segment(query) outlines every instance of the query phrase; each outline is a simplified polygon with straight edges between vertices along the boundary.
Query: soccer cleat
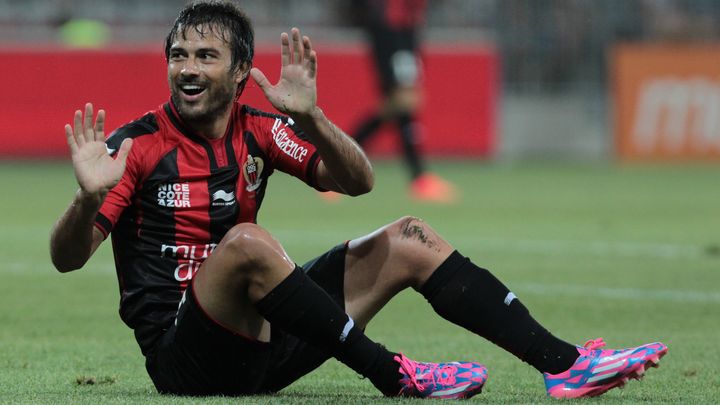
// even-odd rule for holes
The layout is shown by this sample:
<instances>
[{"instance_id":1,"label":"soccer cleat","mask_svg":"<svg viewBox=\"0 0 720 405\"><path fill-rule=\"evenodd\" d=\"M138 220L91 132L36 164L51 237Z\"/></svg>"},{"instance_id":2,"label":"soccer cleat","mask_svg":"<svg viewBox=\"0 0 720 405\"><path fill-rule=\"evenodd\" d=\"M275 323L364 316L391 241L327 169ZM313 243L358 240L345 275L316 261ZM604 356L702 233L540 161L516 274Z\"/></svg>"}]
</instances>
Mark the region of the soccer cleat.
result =
<instances>
[{"instance_id":1,"label":"soccer cleat","mask_svg":"<svg viewBox=\"0 0 720 405\"><path fill-rule=\"evenodd\" d=\"M452 184L433 174L426 173L414 179L410 186L410 193L412 198L419 201L442 203L455 203L458 199L458 193L456 189Z\"/></svg>"},{"instance_id":2,"label":"soccer cleat","mask_svg":"<svg viewBox=\"0 0 720 405\"><path fill-rule=\"evenodd\" d=\"M657 342L632 348L617 350L600 350L606 343L600 338L588 342L582 347L577 348L580 355L572 367L564 372L556 374L543 373L548 395L558 398L570 398L598 396L615 387L622 387L631 379L641 379L648 367L657 367L659 361L667 352L668 348L664 344Z\"/></svg>"},{"instance_id":3,"label":"soccer cleat","mask_svg":"<svg viewBox=\"0 0 720 405\"><path fill-rule=\"evenodd\" d=\"M402 387L397 395L409 397L449 399L464 399L469 398L481 392L483 386L487 379L487 369L479 363L471 362L431 363L417 362L409 359L401 353L393 359L400 364L399 371L403 376L399 382Z\"/></svg>"}]
</instances>

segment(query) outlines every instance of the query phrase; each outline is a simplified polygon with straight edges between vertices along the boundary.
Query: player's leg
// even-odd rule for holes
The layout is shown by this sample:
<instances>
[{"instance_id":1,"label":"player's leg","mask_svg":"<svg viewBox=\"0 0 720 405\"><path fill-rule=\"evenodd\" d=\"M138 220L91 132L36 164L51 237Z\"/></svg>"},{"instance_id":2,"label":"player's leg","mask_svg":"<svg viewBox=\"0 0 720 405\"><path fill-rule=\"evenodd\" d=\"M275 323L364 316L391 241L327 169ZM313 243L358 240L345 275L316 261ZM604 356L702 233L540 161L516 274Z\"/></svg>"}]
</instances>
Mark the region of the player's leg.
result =
<instances>
[{"instance_id":1,"label":"player's leg","mask_svg":"<svg viewBox=\"0 0 720 405\"><path fill-rule=\"evenodd\" d=\"M419 150L419 123L416 119L416 110L420 95L418 89L414 86L402 86L394 89L389 98L385 108L390 110L399 134L405 160L410 172L411 180L415 180L425 172Z\"/></svg>"},{"instance_id":2,"label":"player's leg","mask_svg":"<svg viewBox=\"0 0 720 405\"><path fill-rule=\"evenodd\" d=\"M346 310L355 320L358 325L365 327L374 316L399 292L409 287L419 290L425 282L453 251L452 246L429 229L425 223L413 217L404 217L365 236L351 240L348 244L345 267L345 302Z\"/></svg>"},{"instance_id":3,"label":"player's leg","mask_svg":"<svg viewBox=\"0 0 720 405\"><path fill-rule=\"evenodd\" d=\"M377 75L382 98L380 105L362 119L351 133L351 135L361 146L365 147L370 140L376 135L378 130L390 117L385 106L387 103L389 91L394 87L392 80L392 70L390 62L390 58L394 49L391 36L383 26L370 25L366 27L366 32L371 50L371 54Z\"/></svg>"},{"instance_id":4,"label":"player's leg","mask_svg":"<svg viewBox=\"0 0 720 405\"><path fill-rule=\"evenodd\" d=\"M387 35L393 48L386 51L390 55L386 57L389 71L384 74L389 76L383 80L387 95L383 109L386 115L392 117L399 134L405 160L410 170L411 180L414 180L423 174L425 170L419 150L419 134L416 114L420 107L422 94L420 80L422 68L418 55L416 32L413 28L388 30Z\"/></svg>"},{"instance_id":5,"label":"player's leg","mask_svg":"<svg viewBox=\"0 0 720 405\"><path fill-rule=\"evenodd\" d=\"M488 271L477 266L461 255L426 223L416 217L404 217L367 236L350 242L346 267L346 310L360 325L365 325L395 294L405 288L410 287L422 293L438 314L454 323L486 338L542 371L562 371L568 368L578 356L575 347L554 337L531 317L528 311L508 289Z\"/></svg>"},{"instance_id":6,"label":"player's leg","mask_svg":"<svg viewBox=\"0 0 720 405\"><path fill-rule=\"evenodd\" d=\"M370 139L376 134L378 130L384 122L384 118L379 112L374 112L363 119L352 134L352 136L359 145L365 147Z\"/></svg>"},{"instance_id":7,"label":"player's leg","mask_svg":"<svg viewBox=\"0 0 720 405\"><path fill-rule=\"evenodd\" d=\"M417 117L422 101L422 89L421 78L422 66L418 53L417 32L411 28L409 29L391 30L389 35L393 38L394 49L389 59L390 69L390 76L387 80L387 93L386 102L383 108L387 116L391 117L397 128L403 150L403 155L409 170L411 180L410 187L410 196L418 200L427 201L449 203L457 200L458 192L452 184L438 176L429 172L426 166L420 146L421 135L421 127Z\"/></svg>"},{"instance_id":8,"label":"player's leg","mask_svg":"<svg viewBox=\"0 0 720 405\"><path fill-rule=\"evenodd\" d=\"M472 362L458 363L421 363L413 361L401 354L393 355L392 366L397 374L395 381L399 383L394 392L388 392L389 395L441 398L468 398L480 392L487 377L487 370L480 364ZM282 348L282 361L274 362L268 372L271 377L263 389L272 392L279 390L316 368L329 357L326 352L301 341L295 341L292 336L285 336L287 343ZM344 281L347 244L341 244L301 266L307 275L329 294L336 303L344 308Z\"/></svg>"},{"instance_id":9,"label":"player's leg","mask_svg":"<svg viewBox=\"0 0 720 405\"><path fill-rule=\"evenodd\" d=\"M453 250L449 244L435 234L417 226L415 219L407 217L388 225L364 237L349 241L345 258L345 268L344 291L346 311L354 318L358 324L364 327L393 296L407 287L420 288L433 272ZM480 392L487 378L487 369L481 364L474 362L429 363L414 361L402 355L397 358L401 366L400 370L404 376L401 381L404 385L401 392L405 395L428 397L470 397ZM419 244L428 253L415 251Z\"/></svg>"},{"instance_id":10,"label":"player's leg","mask_svg":"<svg viewBox=\"0 0 720 405\"><path fill-rule=\"evenodd\" d=\"M281 246L267 231L254 224L244 223L235 226L229 231L194 277L192 289L199 306L210 319L235 333L246 335L250 338L265 341L270 338L267 320L273 328L278 328L313 345L322 347L331 355L366 377L383 392L392 392L396 390L398 378L397 368L392 359L394 354L367 338L330 296L293 263Z\"/></svg>"},{"instance_id":11,"label":"player's leg","mask_svg":"<svg viewBox=\"0 0 720 405\"><path fill-rule=\"evenodd\" d=\"M350 242L346 262L345 288L346 311L364 326L398 292L409 286L421 292L440 316L497 344L545 374L549 391L554 386L561 386L560 392L566 394L570 391L584 395L597 395L637 375L639 370L656 363L667 349L663 344L652 344L624 351L618 357L611 374L596 364L613 359L609 351L580 349L555 337L537 322L514 294L487 270L479 267L458 253L427 224L417 218L405 217L367 236ZM566 385L567 370L586 371L586 378L577 386ZM584 392L588 384L601 387L589 393Z\"/></svg>"}]
</instances>

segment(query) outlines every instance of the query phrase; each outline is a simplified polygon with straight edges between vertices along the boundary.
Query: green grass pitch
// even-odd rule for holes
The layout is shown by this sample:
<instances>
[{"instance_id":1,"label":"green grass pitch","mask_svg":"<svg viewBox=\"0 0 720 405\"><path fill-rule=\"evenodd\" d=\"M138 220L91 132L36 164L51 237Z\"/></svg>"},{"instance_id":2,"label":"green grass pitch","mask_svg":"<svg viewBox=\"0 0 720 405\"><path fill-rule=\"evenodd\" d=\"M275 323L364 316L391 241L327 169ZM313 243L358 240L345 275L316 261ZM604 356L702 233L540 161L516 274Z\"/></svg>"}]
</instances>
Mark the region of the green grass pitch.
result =
<instances>
[{"instance_id":1,"label":"green grass pitch","mask_svg":"<svg viewBox=\"0 0 720 405\"><path fill-rule=\"evenodd\" d=\"M339 242L364 234L407 213L422 217L467 256L491 270L517 294L543 324L560 337L575 343L602 336L611 348L661 340L671 348L658 369L652 369L642 382L633 381L623 390L613 390L592 403L615 404L693 404L716 403L720 397L720 353L717 335L720 321L720 166L707 165L674 166L570 165L526 164L522 165L434 162L434 169L460 186L464 199L454 207L410 202L405 193L405 173L399 162L377 162L376 189L369 195L328 204L299 182L280 173L272 177L259 221L282 242L291 256L301 263ZM161 396L155 393L130 330L120 321L117 311L119 295L109 244L105 244L83 270L64 275L53 271L47 249L49 228L69 202L77 185L68 162L0 162L0 324L0 403L89 404L132 403L155 404L175 403L326 404L408 403L414 400L382 398L366 381L333 360L276 395L237 399L223 398L190 399ZM483 393L470 401L489 404L558 403L545 395L541 376L532 368L484 340L440 319L419 295L410 291L400 294L366 329L369 336L420 361L474 359L487 365L490 377Z\"/></svg>"}]
</instances>

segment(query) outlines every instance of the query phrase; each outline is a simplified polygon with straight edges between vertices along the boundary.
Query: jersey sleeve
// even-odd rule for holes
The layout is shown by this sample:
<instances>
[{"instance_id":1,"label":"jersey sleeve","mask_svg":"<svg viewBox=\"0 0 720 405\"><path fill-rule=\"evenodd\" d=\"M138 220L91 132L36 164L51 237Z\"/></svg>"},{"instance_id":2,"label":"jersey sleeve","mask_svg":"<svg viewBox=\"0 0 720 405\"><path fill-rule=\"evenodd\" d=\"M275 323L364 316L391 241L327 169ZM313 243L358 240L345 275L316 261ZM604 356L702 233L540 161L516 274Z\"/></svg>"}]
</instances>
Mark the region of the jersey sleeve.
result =
<instances>
[{"instance_id":1,"label":"jersey sleeve","mask_svg":"<svg viewBox=\"0 0 720 405\"><path fill-rule=\"evenodd\" d=\"M132 203L139 179L141 175L142 155L140 146L136 141L127 158L125 170L118 184L109 191L95 219L95 226L107 237L114 227L125 209ZM118 129L111 134L106 141L106 147L109 154L115 158L122 142L128 138L135 138L142 135L152 133L158 130L157 122L153 114L149 113L141 118Z\"/></svg>"},{"instance_id":2,"label":"jersey sleeve","mask_svg":"<svg viewBox=\"0 0 720 405\"><path fill-rule=\"evenodd\" d=\"M130 205L135 192L135 187L137 176L136 154L132 154L132 150L126 162L126 168L121 179L118 184L109 191L95 219L95 226L107 237L114 227L126 207Z\"/></svg>"},{"instance_id":3,"label":"jersey sleeve","mask_svg":"<svg viewBox=\"0 0 720 405\"><path fill-rule=\"evenodd\" d=\"M316 169L320 161L320 157L315 147L290 117L271 114L265 114L256 127L256 132L264 150L274 168L294 176L320 191L326 191L319 187L316 181Z\"/></svg>"}]
</instances>

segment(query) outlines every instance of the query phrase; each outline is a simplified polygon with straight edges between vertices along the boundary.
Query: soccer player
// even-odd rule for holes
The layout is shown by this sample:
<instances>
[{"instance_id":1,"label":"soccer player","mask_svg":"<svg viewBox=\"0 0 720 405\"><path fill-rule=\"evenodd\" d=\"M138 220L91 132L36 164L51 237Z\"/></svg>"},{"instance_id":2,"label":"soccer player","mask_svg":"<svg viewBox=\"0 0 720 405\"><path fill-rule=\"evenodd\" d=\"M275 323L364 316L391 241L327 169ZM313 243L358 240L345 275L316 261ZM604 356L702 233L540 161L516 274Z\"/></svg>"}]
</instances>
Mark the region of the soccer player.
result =
<instances>
[{"instance_id":1,"label":"soccer player","mask_svg":"<svg viewBox=\"0 0 720 405\"><path fill-rule=\"evenodd\" d=\"M424 18L427 0L354 0L354 8L363 20L363 25L371 48L382 96L380 105L359 122L352 135L359 144L364 146L377 134L379 129L386 124L391 124L395 133L399 136L403 149L403 154L410 173L410 196L416 200L449 203L457 200L457 190L453 185L435 174L428 172L419 147L419 123L417 119L417 111L421 102L421 65L419 55L419 30Z\"/></svg>"},{"instance_id":2,"label":"soccer player","mask_svg":"<svg viewBox=\"0 0 720 405\"><path fill-rule=\"evenodd\" d=\"M253 67L253 31L249 19L231 2L197 2L184 7L168 34L165 49L171 100L104 139L105 112L87 104L65 128L79 189L73 201L52 230L50 247L53 263L61 273L81 268L110 233L121 292L120 314L125 323L132 328L157 391L180 395L246 395L277 392L333 356L366 378L384 395L443 398L466 398L479 393L487 377L487 369L477 362L430 363L414 361L373 341L362 332L373 317L396 293L410 286L424 295L439 315L496 343L544 373L551 396L596 395L641 374L667 351L665 345L654 343L622 351L599 351L599 340L582 349L556 338L534 320L520 301L498 279L457 252L428 225L416 217L403 217L366 236L340 244L301 267L295 264L276 239L254 222L271 173L277 169L291 174L317 189L355 195L369 192L374 183L370 162L353 140L330 122L316 104L317 55L308 37L302 36L297 28L281 35L281 70L279 82L272 85L261 71ZM262 112L240 104L238 99L250 75L280 114Z\"/></svg>"}]
</instances>

